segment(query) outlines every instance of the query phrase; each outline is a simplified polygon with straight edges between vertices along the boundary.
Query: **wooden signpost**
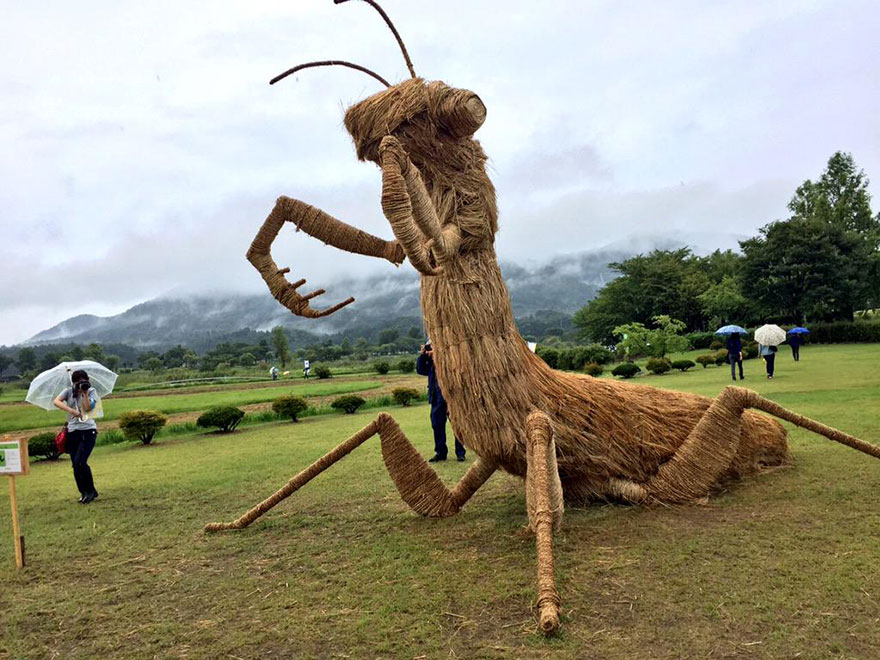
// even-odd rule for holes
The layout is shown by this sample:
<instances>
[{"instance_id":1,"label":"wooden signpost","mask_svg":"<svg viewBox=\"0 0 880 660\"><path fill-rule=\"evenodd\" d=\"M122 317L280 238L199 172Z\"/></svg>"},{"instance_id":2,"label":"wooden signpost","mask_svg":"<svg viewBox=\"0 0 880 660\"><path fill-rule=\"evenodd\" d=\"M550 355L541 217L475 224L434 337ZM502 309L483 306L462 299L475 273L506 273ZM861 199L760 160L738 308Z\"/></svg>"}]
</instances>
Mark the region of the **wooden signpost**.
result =
<instances>
[{"instance_id":1,"label":"wooden signpost","mask_svg":"<svg viewBox=\"0 0 880 660\"><path fill-rule=\"evenodd\" d=\"M8 475L13 528L13 536L16 565L20 570L24 565L24 538L21 534L18 517L15 483L15 475L27 475L29 471L28 451L27 440L23 439L14 440L6 436L0 439L0 475Z\"/></svg>"}]
</instances>

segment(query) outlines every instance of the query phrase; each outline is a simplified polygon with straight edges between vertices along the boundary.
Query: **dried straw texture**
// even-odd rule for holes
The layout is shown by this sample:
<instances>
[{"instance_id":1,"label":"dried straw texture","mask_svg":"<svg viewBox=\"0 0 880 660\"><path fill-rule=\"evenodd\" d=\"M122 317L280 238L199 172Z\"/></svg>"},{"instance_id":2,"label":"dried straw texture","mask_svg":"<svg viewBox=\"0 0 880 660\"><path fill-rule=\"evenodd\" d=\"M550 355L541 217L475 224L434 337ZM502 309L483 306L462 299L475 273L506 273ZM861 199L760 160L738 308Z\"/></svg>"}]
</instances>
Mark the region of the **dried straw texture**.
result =
<instances>
[{"instance_id":1,"label":"dried straw texture","mask_svg":"<svg viewBox=\"0 0 880 660\"><path fill-rule=\"evenodd\" d=\"M210 523L205 526L205 531L210 532L240 529L247 526L373 436L379 433L384 462L401 496L416 512L429 517L446 517L458 513L463 505L496 470L495 462L479 459L475 462L452 491L448 489L408 440L392 417L386 413L380 413L377 419L293 477L281 488L234 521L226 523Z\"/></svg>"},{"instance_id":2,"label":"dried straw texture","mask_svg":"<svg viewBox=\"0 0 880 660\"><path fill-rule=\"evenodd\" d=\"M323 288L306 295L299 294L296 290L306 282L305 278L292 283L283 276L291 269L278 267L272 258L270 248L285 222L292 222L297 228L327 244L349 252L386 259L396 264L401 263L405 256L401 247L395 242L386 241L342 222L326 213L301 201L282 196L278 198L275 206L253 241L247 253L247 258L259 271L273 296L283 305L298 315L315 318L329 315L354 301L352 297L325 310L313 310L309 304L310 300L324 293Z\"/></svg>"},{"instance_id":3,"label":"dried straw texture","mask_svg":"<svg viewBox=\"0 0 880 660\"><path fill-rule=\"evenodd\" d=\"M562 492L556 463L552 429L549 418L543 413L535 412L527 418L527 430L528 440L527 453L528 471L526 479L527 506L531 527L536 535L537 567L537 599L536 604L539 626L544 634L552 634L559 626L559 613L561 602L555 585L553 546L553 532L560 530L563 509Z\"/></svg>"}]
</instances>

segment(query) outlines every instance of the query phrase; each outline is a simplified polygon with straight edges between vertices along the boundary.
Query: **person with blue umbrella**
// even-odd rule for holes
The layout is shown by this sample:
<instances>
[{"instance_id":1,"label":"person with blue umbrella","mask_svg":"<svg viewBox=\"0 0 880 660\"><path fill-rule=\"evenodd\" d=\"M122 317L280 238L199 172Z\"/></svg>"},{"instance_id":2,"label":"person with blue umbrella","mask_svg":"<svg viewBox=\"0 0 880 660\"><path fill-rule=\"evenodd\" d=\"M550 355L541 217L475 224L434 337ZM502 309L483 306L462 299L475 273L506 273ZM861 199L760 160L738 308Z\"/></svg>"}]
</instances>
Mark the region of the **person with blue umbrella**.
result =
<instances>
[{"instance_id":1,"label":"person with blue umbrella","mask_svg":"<svg viewBox=\"0 0 880 660\"><path fill-rule=\"evenodd\" d=\"M747 334L746 330L736 325L728 325L717 330L715 334L726 335L726 347L728 354L728 361L731 366L732 381L736 381L736 368L738 364L740 380L744 380L741 334Z\"/></svg>"},{"instance_id":2,"label":"person with blue umbrella","mask_svg":"<svg viewBox=\"0 0 880 660\"><path fill-rule=\"evenodd\" d=\"M806 334L809 334L809 330L802 327L797 327L790 329L787 333L787 342L791 347L794 361L799 361L799 349L803 342Z\"/></svg>"}]
</instances>

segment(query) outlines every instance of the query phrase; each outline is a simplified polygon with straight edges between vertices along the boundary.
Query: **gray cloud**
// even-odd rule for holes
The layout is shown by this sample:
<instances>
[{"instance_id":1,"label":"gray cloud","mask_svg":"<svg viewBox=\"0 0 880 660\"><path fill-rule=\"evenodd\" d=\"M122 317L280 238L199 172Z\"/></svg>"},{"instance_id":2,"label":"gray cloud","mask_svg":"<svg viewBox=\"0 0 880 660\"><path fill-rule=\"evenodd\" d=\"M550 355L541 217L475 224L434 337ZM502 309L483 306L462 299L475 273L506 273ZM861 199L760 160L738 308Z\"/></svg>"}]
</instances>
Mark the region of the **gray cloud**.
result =
<instances>
[{"instance_id":1,"label":"gray cloud","mask_svg":"<svg viewBox=\"0 0 880 660\"><path fill-rule=\"evenodd\" d=\"M378 90L373 80L348 70L314 70L270 88L269 77L300 61L330 58L351 59L397 81L406 74L400 53L380 19L362 2L336 7L324 0L243 5L230 0L213 3L209 20L200 3L185 1L134 5L95 1L83 6L60 2L7 6L0 32L4 102L0 107L0 223L4 281L0 291L0 344L19 341L75 312L109 313L174 288L220 287L253 290L262 284L241 256L278 194L296 196L380 236L391 236L379 208L379 173L372 165L358 163L340 121L345 106ZM760 4L665 2L610 3L450 2L438 6L385 0L384 5L405 39L419 73L477 91L490 110L479 137L489 155L501 211L500 255L509 258L549 259L559 252L634 239L637 235L678 236L733 247L736 239L785 214L785 205L800 180L818 175L834 150L847 150L875 181L880 175L876 36L880 9L870 1L790 0ZM276 258L319 286L345 275L357 275L384 267L288 233L278 242ZM85 273L99 288L73 297L58 285Z\"/></svg>"}]
</instances>

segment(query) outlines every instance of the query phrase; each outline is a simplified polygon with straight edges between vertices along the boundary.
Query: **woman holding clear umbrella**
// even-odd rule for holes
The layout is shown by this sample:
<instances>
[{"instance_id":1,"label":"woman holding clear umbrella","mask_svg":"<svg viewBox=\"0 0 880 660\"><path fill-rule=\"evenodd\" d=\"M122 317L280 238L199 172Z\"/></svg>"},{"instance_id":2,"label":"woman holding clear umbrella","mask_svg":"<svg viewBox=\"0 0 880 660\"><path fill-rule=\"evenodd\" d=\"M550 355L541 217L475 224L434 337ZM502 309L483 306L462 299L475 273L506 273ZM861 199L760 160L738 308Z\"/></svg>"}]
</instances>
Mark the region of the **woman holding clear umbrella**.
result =
<instances>
[{"instance_id":1,"label":"woman holding clear umbrella","mask_svg":"<svg viewBox=\"0 0 880 660\"><path fill-rule=\"evenodd\" d=\"M88 459L95 446L97 435L97 425L90 413L100 406L96 390L89 381L87 371L77 370L71 374L72 385L61 392L53 401L54 406L68 413L67 430L67 450L71 457L74 477L81 495L79 502L86 505L98 497Z\"/></svg>"}]
</instances>

